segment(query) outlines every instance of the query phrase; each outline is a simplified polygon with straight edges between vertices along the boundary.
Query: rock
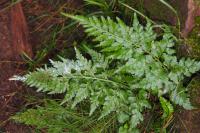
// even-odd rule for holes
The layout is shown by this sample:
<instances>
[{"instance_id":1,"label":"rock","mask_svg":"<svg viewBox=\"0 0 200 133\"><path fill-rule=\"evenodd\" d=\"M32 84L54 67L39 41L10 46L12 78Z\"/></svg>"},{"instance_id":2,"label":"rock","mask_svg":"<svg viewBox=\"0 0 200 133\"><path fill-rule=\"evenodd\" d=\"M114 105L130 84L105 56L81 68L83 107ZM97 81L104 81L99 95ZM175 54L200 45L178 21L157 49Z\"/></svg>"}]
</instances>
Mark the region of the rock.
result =
<instances>
[{"instance_id":1,"label":"rock","mask_svg":"<svg viewBox=\"0 0 200 133\"><path fill-rule=\"evenodd\" d=\"M196 0L167 0L169 1L165 1L170 5L177 11L181 24L181 34L185 39L192 30L195 25L195 24L194 20L196 16L200 16L200 10L199 6L196 2ZM144 14L148 16L155 21L156 21L159 23L164 23L176 26L177 24L177 18L174 12L168 7L162 3L158 0L143 0L143 2L144 3L140 4L145 6L143 7L145 10Z\"/></svg>"},{"instance_id":2,"label":"rock","mask_svg":"<svg viewBox=\"0 0 200 133\"><path fill-rule=\"evenodd\" d=\"M185 110L181 110L176 116L177 122L176 126L177 130L181 133L199 133L200 125L199 126L200 120L200 111L199 109L195 109L190 111ZM190 94L192 104L197 108L199 108L200 106L200 77L198 76L197 76L193 78L188 87Z\"/></svg>"},{"instance_id":3,"label":"rock","mask_svg":"<svg viewBox=\"0 0 200 133\"><path fill-rule=\"evenodd\" d=\"M196 16L200 16L200 8L198 4L193 1L195 0L188 0L187 8L188 8L187 18L185 22L184 29L182 31L182 35L183 37L187 37L190 32L191 32L195 25L195 18Z\"/></svg>"}]
</instances>

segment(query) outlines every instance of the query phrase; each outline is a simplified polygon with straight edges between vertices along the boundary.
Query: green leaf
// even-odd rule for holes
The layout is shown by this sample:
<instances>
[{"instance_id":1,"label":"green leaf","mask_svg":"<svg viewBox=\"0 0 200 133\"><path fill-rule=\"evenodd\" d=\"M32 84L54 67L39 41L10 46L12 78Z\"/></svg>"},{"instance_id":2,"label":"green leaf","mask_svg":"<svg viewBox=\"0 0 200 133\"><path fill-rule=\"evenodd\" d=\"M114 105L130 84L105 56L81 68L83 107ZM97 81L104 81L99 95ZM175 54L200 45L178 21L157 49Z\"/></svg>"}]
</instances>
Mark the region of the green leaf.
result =
<instances>
[{"instance_id":1,"label":"green leaf","mask_svg":"<svg viewBox=\"0 0 200 133\"><path fill-rule=\"evenodd\" d=\"M162 116L163 118L167 118L171 116L174 111L173 105L168 101L164 98L163 97L159 97L160 102L163 110L164 111Z\"/></svg>"},{"instance_id":2,"label":"green leaf","mask_svg":"<svg viewBox=\"0 0 200 133\"><path fill-rule=\"evenodd\" d=\"M130 116L124 112L120 112L122 113L119 113L118 118L118 122L121 123L126 123L124 122L128 121Z\"/></svg>"},{"instance_id":3,"label":"green leaf","mask_svg":"<svg viewBox=\"0 0 200 133\"><path fill-rule=\"evenodd\" d=\"M80 86L80 87L77 91L76 95L74 99L74 101L72 105L72 108L74 108L77 104L85 99L89 96L89 90L88 90L86 85L84 85Z\"/></svg>"},{"instance_id":4,"label":"green leaf","mask_svg":"<svg viewBox=\"0 0 200 133\"><path fill-rule=\"evenodd\" d=\"M191 110L195 108L192 106L188 97L188 94L184 91L186 90L181 89L177 90L177 89L173 91L170 96L171 101L175 102L174 103L179 105L188 110Z\"/></svg>"}]
</instances>

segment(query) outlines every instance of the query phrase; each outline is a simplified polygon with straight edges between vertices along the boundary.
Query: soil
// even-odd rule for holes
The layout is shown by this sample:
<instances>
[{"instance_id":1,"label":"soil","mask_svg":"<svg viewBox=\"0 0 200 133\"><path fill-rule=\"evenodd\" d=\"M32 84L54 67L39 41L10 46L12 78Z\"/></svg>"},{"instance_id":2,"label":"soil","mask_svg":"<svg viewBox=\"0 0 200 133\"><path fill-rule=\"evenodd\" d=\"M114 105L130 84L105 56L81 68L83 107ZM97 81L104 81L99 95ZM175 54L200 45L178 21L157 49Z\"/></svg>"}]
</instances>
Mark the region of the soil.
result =
<instances>
[{"instance_id":1,"label":"soil","mask_svg":"<svg viewBox=\"0 0 200 133\"><path fill-rule=\"evenodd\" d=\"M2 0L4 1L0 1L0 54L0 132L13 133L29 133L33 132L32 128L24 125L18 124L8 119L13 115L20 111L24 107L26 103L25 95L32 92L27 88L16 82L8 80L14 75L23 74L27 70L26 63L22 58L21 54L26 53L29 57L33 57L37 53L37 49L42 47L43 40L45 39L41 37L45 35L47 39L49 34L48 32L44 34L44 30L46 30L49 26L57 24L63 24L63 21L58 17L57 17L60 12L58 12L49 5L45 1L41 0L30 1L24 1L13 6L9 7L10 3L6 0ZM46 12L50 14L50 17L45 17L37 21L31 21L34 19L30 18L34 16L36 17L40 16L46 13ZM71 8L80 5L81 1L72 2L71 0L68 0L68 3ZM28 22L25 21L28 20Z\"/></svg>"}]
</instances>

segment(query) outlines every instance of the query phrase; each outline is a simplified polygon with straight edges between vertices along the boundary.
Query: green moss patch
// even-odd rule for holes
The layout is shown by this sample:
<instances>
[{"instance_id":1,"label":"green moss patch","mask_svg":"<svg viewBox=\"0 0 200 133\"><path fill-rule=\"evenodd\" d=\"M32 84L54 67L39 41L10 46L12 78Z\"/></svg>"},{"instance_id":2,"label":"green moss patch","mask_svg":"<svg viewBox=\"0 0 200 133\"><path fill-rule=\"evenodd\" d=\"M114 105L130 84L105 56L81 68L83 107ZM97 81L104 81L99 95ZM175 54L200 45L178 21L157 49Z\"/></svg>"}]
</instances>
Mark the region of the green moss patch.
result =
<instances>
[{"instance_id":1,"label":"green moss patch","mask_svg":"<svg viewBox=\"0 0 200 133\"><path fill-rule=\"evenodd\" d=\"M195 20L195 26L192 31L189 35L187 39L186 38L186 43L190 48L189 53L188 51L189 56L196 59L200 59L200 17L196 17Z\"/></svg>"}]
</instances>

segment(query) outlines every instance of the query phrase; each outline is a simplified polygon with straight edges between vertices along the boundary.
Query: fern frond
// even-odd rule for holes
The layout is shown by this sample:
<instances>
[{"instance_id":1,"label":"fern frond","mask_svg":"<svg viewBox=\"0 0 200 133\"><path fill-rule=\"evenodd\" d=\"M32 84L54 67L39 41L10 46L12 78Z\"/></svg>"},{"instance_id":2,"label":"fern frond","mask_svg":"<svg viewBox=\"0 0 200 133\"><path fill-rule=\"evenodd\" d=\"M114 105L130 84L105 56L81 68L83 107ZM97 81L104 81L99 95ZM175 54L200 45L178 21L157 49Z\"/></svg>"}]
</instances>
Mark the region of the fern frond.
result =
<instances>
[{"instance_id":1,"label":"fern frond","mask_svg":"<svg viewBox=\"0 0 200 133\"><path fill-rule=\"evenodd\" d=\"M106 69L108 66L109 62L107 58L103 55L99 53L92 49L91 49L85 45L84 44L84 48L87 53L91 56L93 63L94 61L95 66L93 67L100 68Z\"/></svg>"},{"instance_id":2,"label":"fern frond","mask_svg":"<svg viewBox=\"0 0 200 133\"><path fill-rule=\"evenodd\" d=\"M164 112L163 113L162 117L165 118L167 118L171 116L174 111L174 109L171 103L164 98L162 97L159 98L159 99Z\"/></svg>"},{"instance_id":3,"label":"fern frond","mask_svg":"<svg viewBox=\"0 0 200 133\"><path fill-rule=\"evenodd\" d=\"M52 100L49 100L45 101L45 106L43 107L40 106L34 109L29 109L24 112L19 113L14 116L10 117L17 122L23 123L27 125L31 125L36 127L38 129L47 129L47 132L50 133L59 133L63 132L63 133L67 131L72 132L80 132L85 128L81 125L83 125L87 122L88 124L90 120L91 121L88 117L81 115L77 112L74 110L70 110L69 108L63 107L56 102Z\"/></svg>"},{"instance_id":4,"label":"fern frond","mask_svg":"<svg viewBox=\"0 0 200 133\"><path fill-rule=\"evenodd\" d=\"M174 102L174 103L179 105L188 110L191 110L195 108L191 105L191 104L188 94L185 92L186 90L182 88L183 89L178 88L180 89L176 89L171 93L170 97L172 102Z\"/></svg>"},{"instance_id":5,"label":"fern frond","mask_svg":"<svg viewBox=\"0 0 200 133\"><path fill-rule=\"evenodd\" d=\"M44 70L45 69L39 69L36 71L26 75L25 78L24 82L31 87L35 87L39 88L37 89L38 93L39 91L44 92L48 92L49 94L64 93L66 90L68 86L68 79L61 77L59 78L54 76L50 73L49 72Z\"/></svg>"},{"instance_id":6,"label":"fern frond","mask_svg":"<svg viewBox=\"0 0 200 133\"><path fill-rule=\"evenodd\" d=\"M62 104L66 103L66 102L74 108L78 104L87 99L90 103L90 111L89 115L93 115L98 107L101 111L100 119L112 113L115 113L121 126L118 130L129 132L138 132L137 127L143 120L143 110L152 108L151 107L149 95L153 95L160 99L161 106L162 106L166 117L172 113L173 109L170 103L166 99L162 98L163 95L168 96L172 102L181 106L187 109L192 109L186 90L183 86L183 79L200 70L200 63L190 59L179 59L175 56L175 52L174 48L176 39L167 27L164 29L163 36L158 40L151 23L147 22L146 26L141 26L135 14L135 17L132 26L127 26L123 21L118 18L114 21L109 17L104 17L98 18L95 16L92 17L74 16L67 14L63 14L66 16L74 19L80 22L86 30L89 36L94 37L94 40L99 43L98 46L101 50L99 53L94 50L85 47L87 53L91 56L90 60L85 58L78 49L75 48L76 56L76 60L70 60L61 58L61 61L54 61L50 60L52 67L44 68L28 74L23 77L15 77L14 79L22 81L31 86L36 87L38 91L47 92L50 94L63 93L65 94Z\"/></svg>"},{"instance_id":7,"label":"fern frond","mask_svg":"<svg viewBox=\"0 0 200 133\"><path fill-rule=\"evenodd\" d=\"M99 46L100 46L105 48L101 50L105 52L113 58L126 58L130 57L133 52L132 51L131 47L134 47L131 45L135 43L133 42L131 42L131 36L129 36L133 33L133 29L127 26L118 18L117 17L118 24L115 22L109 17L106 18L102 17L99 20L98 18L94 16L95 17L88 18L80 16L73 16L66 14L64 14L64 15L72 18L80 22L86 29L85 31L87 32L89 36L93 36L97 37L93 40L100 42ZM109 53L113 52L110 55Z\"/></svg>"}]
</instances>

